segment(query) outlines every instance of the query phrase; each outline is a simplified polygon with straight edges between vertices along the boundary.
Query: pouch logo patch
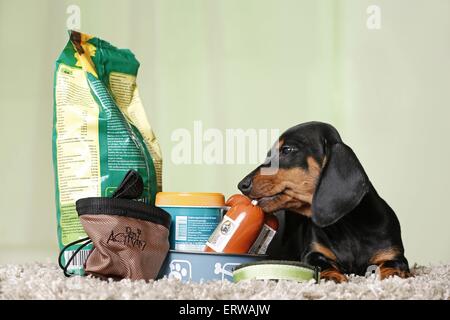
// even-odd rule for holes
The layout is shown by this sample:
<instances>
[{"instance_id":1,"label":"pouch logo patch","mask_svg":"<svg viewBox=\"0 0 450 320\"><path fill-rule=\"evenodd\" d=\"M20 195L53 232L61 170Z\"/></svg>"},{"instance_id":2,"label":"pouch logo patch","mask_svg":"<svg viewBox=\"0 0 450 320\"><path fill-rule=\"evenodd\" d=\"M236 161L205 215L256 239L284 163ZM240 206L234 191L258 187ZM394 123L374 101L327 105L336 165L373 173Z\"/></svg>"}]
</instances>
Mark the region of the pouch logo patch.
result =
<instances>
[{"instance_id":1,"label":"pouch logo patch","mask_svg":"<svg viewBox=\"0 0 450 320\"><path fill-rule=\"evenodd\" d=\"M109 242L120 243L127 246L134 248L138 248L142 250L142 251L145 249L146 245L146 241L140 239L141 237L142 231L138 228L136 228L136 232L133 231L132 228L127 226L126 228L125 226L125 232L123 232L115 233L114 230L111 230L111 233L106 243L109 244Z\"/></svg>"}]
</instances>

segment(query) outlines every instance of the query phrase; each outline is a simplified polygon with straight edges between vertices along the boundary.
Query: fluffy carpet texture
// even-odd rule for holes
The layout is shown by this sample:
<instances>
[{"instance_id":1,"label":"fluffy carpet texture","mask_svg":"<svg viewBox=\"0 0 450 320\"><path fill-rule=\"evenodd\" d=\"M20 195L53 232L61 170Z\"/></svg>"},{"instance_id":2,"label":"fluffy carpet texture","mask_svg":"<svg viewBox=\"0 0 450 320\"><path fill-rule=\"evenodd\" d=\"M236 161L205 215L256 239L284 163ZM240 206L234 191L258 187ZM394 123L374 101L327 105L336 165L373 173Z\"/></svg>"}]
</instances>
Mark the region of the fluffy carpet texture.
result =
<instances>
[{"instance_id":1,"label":"fluffy carpet texture","mask_svg":"<svg viewBox=\"0 0 450 320\"><path fill-rule=\"evenodd\" d=\"M164 279L150 282L122 280L117 282L111 281L103 281L88 277L84 278L80 277L66 278L54 263L31 263L22 265L0 265L0 299L445 299L450 300L450 265L440 265L425 267L413 267L414 278L402 279L395 277L380 281L374 276L367 278L355 276L351 276L348 283L338 284L322 281L319 285L312 282L300 283L289 281L246 281L235 284L227 281L214 281L202 283L189 283L185 284L173 279Z\"/></svg>"}]
</instances>

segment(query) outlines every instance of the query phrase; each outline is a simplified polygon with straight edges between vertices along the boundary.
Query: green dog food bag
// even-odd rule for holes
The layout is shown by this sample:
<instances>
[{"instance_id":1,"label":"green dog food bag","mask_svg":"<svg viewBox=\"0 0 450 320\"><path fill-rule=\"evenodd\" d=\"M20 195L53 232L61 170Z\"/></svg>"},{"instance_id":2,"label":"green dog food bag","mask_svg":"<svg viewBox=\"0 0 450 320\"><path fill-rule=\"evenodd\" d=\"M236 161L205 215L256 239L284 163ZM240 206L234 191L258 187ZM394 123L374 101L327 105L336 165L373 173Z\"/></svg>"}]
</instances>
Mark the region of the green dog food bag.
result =
<instances>
[{"instance_id":1,"label":"green dog food bag","mask_svg":"<svg viewBox=\"0 0 450 320\"><path fill-rule=\"evenodd\" d=\"M130 169L134 169L143 177L144 191L140 200L153 205L157 191L161 191L162 161L159 145L149 123L140 99L136 84L136 80L139 64L131 50L117 48L98 38L74 31L69 31L70 39L57 60L54 78L53 156L55 179L58 242L60 249L69 244L87 236L80 222L76 211L75 202L79 199L89 197L110 197ZM90 244L75 256L68 269L69 273L84 275L83 264L91 248ZM73 244L64 253L64 264L81 244Z\"/></svg>"}]
</instances>

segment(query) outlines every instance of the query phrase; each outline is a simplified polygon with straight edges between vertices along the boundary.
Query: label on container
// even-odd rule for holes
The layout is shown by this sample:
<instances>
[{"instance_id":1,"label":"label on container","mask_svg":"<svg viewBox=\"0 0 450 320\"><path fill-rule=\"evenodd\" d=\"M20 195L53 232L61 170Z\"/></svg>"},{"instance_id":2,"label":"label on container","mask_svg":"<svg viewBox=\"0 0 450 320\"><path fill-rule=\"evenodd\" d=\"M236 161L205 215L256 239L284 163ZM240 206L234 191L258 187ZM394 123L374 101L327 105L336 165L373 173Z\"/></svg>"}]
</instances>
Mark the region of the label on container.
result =
<instances>
[{"instance_id":1,"label":"label on container","mask_svg":"<svg viewBox=\"0 0 450 320\"><path fill-rule=\"evenodd\" d=\"M203 251L206 242L218 224L219 216L197 216L177 215L174 220L174 249L178 250L193 251Z\"/></svg>"},{"instance_id":2,"label":"label on container","mask_svg":"<svg viewBox=\"0 0 450 320\"><path fill-rule=\"evenodd\" d=\"M264 224L260 233L258 237L253 244L248 253L251 254L265 254L270 243L274 237L276 233L276 230L265 224Z\"/></svg>"},{"instance_id":3,"label":"label on container","mask_svg":"<svg viewBox=\"0 0 450 320\"><path fill-rule=\"evenodd\" d=\"M207 247L208 246L216 252L222 252L237 229L239 225L236 221L233 220L229 217L225 215L222 221L210 237L207 243Z\"/></svg>"},{"instance_id":4,"label":"label on container","mask_svg":"<svg viewBox=\"0 0 450 320\"><path fill-rule=\"evenodd\" d=\"M177 216L175 222L175 240L178 241L187 241L187 225L188 217L186 216Z\"/></svg>"}]
</instances>

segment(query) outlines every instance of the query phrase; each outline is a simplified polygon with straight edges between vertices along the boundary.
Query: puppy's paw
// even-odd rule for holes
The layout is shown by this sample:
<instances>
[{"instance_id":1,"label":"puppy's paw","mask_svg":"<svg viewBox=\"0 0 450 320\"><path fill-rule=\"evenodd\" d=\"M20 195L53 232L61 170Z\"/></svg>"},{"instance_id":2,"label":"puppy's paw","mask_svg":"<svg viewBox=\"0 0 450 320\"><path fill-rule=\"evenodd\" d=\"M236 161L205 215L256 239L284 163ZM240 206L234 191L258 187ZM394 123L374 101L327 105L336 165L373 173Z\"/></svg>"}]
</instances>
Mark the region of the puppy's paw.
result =
<instances>
[{"instance_id":1,"label":"puppy's paw","mask_svg":"<svg viewBox=\"0 0 450 320\"><path fill-rule=\"evenodd\" d=\"M385 267L381 266L383 267L380 267L380 279L382 280L393 276L397 276L401 278L407 278L412 276L410 272L402 270L397 268Z\"/></svg>"},{"instance_id":2,"label":"puppy's paw","mask_svg":"<svg viewBox=\"0 0 450 320\"><path fill-rule=\"evenodd\" d=\"M328 281L333 281L336 283L340 283L347 282L348 280L346 276L337 270L335 269L326 269L320 273L320 278L325 280Z\"/></svg>"}]
</instances>

